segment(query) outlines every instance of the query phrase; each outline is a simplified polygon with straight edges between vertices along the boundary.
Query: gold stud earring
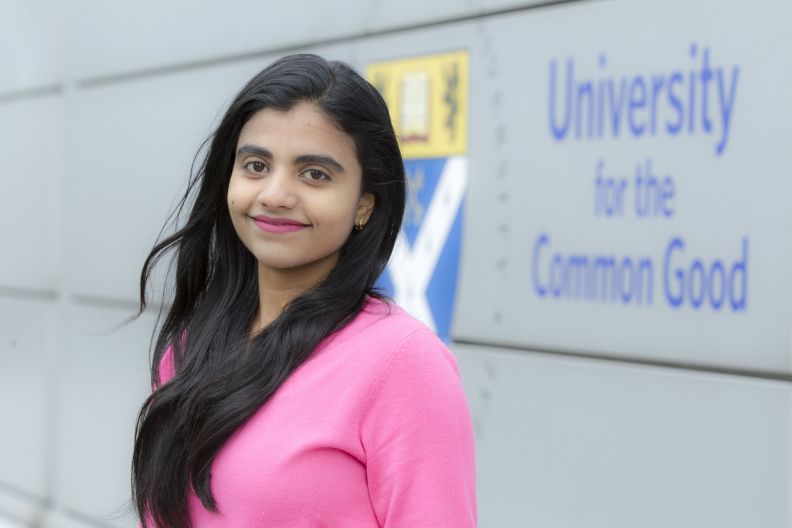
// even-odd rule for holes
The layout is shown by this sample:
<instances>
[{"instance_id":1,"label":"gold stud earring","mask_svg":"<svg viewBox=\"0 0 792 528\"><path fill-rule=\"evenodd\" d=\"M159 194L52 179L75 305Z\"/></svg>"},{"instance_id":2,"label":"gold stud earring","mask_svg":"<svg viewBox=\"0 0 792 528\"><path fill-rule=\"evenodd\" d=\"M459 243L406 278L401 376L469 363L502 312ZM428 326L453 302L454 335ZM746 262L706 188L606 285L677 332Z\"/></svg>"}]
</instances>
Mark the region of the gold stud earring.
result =
<instances>
[{"instance_id":1,"label":"gold stud earring","mask_svg":"<svg viewBox=\"0 0 792 528\"><path fill-rule=\"evenodd\" d=\"M357 231L362 231L365 225L364 219L360 218L356 220L356 222L354 228Z\"/></svg>"}]
</instances>

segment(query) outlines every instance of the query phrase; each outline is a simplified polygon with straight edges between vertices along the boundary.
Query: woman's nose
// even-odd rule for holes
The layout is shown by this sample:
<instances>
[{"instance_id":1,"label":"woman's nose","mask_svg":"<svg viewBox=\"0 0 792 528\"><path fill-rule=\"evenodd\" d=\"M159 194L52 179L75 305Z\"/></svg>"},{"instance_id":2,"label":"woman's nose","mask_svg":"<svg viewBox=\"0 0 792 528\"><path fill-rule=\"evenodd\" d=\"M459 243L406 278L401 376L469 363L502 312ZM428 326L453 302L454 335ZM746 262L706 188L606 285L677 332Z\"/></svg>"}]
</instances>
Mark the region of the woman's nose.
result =
<instances>
[{"instance_id":1,"label":"woman's nose","mask_svg":"<svg viewBox=\"0 0 792 528\"><path fill-rule=\"evenodd\" d=\"M286 170L279 169L275 169L269 174L261 180L261 189L259 195L259 201L268 208L293 208L297 203L297 196L293 187L295 183Z\"/></svg>"}]
</instances>

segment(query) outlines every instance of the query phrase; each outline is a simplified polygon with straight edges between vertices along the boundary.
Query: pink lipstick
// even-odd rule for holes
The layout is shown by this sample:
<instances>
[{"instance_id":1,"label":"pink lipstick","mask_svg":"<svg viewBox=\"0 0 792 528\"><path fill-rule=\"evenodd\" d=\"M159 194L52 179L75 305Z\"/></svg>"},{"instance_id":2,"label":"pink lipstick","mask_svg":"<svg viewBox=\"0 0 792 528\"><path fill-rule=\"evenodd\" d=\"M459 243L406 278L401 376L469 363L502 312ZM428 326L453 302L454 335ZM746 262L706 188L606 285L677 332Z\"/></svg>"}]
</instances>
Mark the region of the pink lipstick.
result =
<instances>
[{"instance_id":1,"label":"pink lipstick","mask_svg":"<svg viewBox=\"0 0 792 528\"><path fill-rule=\"evenodd\" d=\"M279 233L294 232L307 227L307 225L293 220L282 218L269 217L265 215L258 215L252 218L257 226L264 231L272 233Z\"/></svg>"}]
</instances>

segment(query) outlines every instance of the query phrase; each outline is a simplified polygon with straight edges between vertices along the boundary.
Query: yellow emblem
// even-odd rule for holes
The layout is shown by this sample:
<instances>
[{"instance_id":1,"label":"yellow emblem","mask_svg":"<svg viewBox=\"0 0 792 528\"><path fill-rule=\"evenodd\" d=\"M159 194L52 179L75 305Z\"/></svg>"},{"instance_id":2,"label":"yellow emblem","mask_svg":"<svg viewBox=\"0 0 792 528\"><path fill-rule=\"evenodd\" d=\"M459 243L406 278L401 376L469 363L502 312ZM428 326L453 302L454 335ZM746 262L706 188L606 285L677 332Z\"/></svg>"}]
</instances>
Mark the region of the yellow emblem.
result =
<instances>
[{"instance_id":1,"label":"yellow emblem","mask_svg":"<svg viewBox=\"0 0 792 528\"><path fill-rule=\"evenodd\" d=\"M398 137L404 158L434 158L467 153L468 90L468 51L457 51L447 53L372 63L366 69L366 76L379 90L389 107L392 121Z\"/></svg>"}]
</instances>

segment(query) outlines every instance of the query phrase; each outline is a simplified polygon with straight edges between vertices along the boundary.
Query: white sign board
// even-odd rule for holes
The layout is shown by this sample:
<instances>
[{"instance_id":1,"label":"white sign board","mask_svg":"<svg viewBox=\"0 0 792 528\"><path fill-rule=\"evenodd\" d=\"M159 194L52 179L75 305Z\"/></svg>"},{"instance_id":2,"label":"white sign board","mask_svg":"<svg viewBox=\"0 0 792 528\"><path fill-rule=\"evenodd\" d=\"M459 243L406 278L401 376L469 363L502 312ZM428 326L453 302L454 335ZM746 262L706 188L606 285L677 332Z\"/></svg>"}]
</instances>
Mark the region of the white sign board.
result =
<instances>
[{"instance_id":1,"label":"white sign board","mask_svg":"<svg viewBox=\"0 0 792 528\"><path fill-rule=\"evenodd\" d=\"M495 21L489 29L497 37L480 45L478 62L472 61L471 173L461 289L454 338L524 346L760 370L789 371L791 342L792 184L787 174L792 163L792 31L792 3L779 1L757 3L677 2L608 2L565 6Z\"/></svg>"}]
</instances>

